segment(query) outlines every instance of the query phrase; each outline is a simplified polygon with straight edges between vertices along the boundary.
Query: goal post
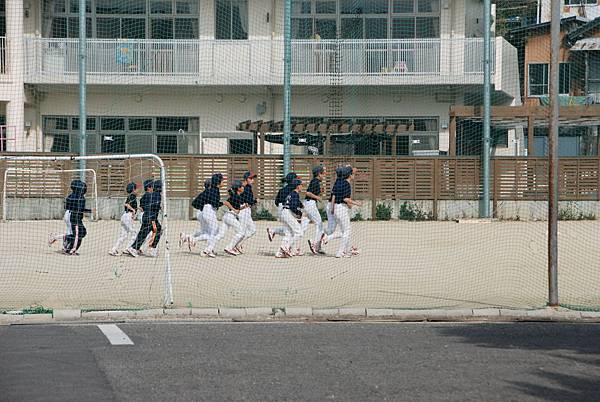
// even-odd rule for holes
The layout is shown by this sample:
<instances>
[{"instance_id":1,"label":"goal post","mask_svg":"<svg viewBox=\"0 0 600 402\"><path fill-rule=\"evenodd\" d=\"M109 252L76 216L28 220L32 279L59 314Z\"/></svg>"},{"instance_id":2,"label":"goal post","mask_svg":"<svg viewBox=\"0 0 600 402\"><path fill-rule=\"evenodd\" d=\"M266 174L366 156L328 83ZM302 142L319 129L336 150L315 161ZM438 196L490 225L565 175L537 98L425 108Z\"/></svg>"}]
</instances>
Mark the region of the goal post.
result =
<instances>
[{"instance_id":1,"label":"goal post","mask_svg":"<svg viewBox=\"0 0 600 402\"><path fill-rule=\"evenodd\" d=\"M9 253L14 249L15 277L23 280L21 286L32 287L40 293L39 298L21 300L25 305L45 299L40 295L58 291L55 287L68 294L47 296L51 300L59 299L67 301L65 305L81 305L81 299L87 300L82 307L97 308L113 308L123 304L129 308L136 305L143 307L160 305L167 306L173 305L172 274L170 248L168 240L168 187L166 167L162 159L154 154L116 154L80 156L0 155L0 160L5 166L3 189L3 217L6 217L6 179L11 171L16 172L24 170L39 172L46 170L37 167L42 163L63 162L94 161L100 164L104 161L137 161L141 167L149 160L153 162L151 171L140 169L140 178L157 178L153 172L159 171L159 177L162 183L161 200L161 219L162 233L159 259L117 259L108 255L108 250L98 250L114 241L112 237L104 236L106 226L115 227L118 222L98 222L97 218L93 225L100 225L97 230L103 230L102 234L95 234L96 238L87 244L88 251L77 257L65 257L63 261L58 254L45 252L46 256L40 255L19 257L19 249L7 245L2 254ZM28 249L39 247L37 233L19 233L30 229L36 223L5 221L3 230L8 239L13 239L17 246L32 244ZM33 283L32 276L44 271L50 277L57 277L56 282L42 283ZM96 170L88 167L84 172L90 172L96 185L94 191L96 214L99 218L98 193L98 184ZM155 286L162 281L156 275L160 272L151 268L162 263L163 273L162 286ZM52 169L47 172L81 172L82 169ZM90 297L86 294L88 290L96 295L91 304L87 304ZM134 285L137 289L128 289L122 284ZM136 267L141 266L147 270L146 276L143 272ZM19 163L18 167L10 166L10 162ZM64 284L65 279L73 282L68 285ZM49 223L56 227L56 219ZM110 272L110 281L104 281ZM125 174L121 179L130 180ZM29 277L24 274L22 270L27 270ZM98 257L106 254L106 259ZM31 167L26 166L31 161Z\"/></svg>"},{"instance_id":2,"label":"goal post","mask_svg":"<svg viewBox=\"0 0 600 402\"><path fill-rule=\"evenodd\" d=\"M67 169L63 170L59 169L29 168L25 167L7 167L5 170L4 175L2 199L2 217L5 221L8 219L7 212L8 189L10 172L39 175L72 173L81 172L90 173L94 184L93 189L93 195L94 199L93 203L94 207L92 211L92 220L97 222L99 213L98 204L98 188L97 175L95 169Z\"/></svg>"}]
</instances>

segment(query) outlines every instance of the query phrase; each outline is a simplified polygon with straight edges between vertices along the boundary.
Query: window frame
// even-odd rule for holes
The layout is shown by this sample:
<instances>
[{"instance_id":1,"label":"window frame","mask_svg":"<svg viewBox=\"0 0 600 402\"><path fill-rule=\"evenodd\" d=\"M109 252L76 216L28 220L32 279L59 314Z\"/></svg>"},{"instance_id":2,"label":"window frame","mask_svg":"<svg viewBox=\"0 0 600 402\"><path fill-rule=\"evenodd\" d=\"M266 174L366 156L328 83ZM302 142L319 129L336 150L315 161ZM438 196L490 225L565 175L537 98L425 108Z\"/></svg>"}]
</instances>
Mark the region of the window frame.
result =
<instances>
[{"instance_id":1,"label":"window frame","mask_svg":"<svg viewBox=\"0 0 600 402\"><path fill-rule=\"evenodd\" d=\"M214 22L215 26L214 31L214 36L215 40L225 41L230 40L228 41L248 40L250 35L249 31L250 23L250 0L214 0ZM246 27L245 38L234 38L233 20L233 10L232 3L241 3L245 1L247 10L246 16L247 20L246 23ZM229 2L229 23L228 34L226 38L222 38L218 36L219 30L218 24L219 22L219 17L217 12L218 2Z\"/></svg>"},{"instance_id":2,"label":"window frame","mask_svg":"<svg viewBox=\"0 0 600 402\"><path fill-rule=\"evenodd\" d=\"M564 5L567 6L584 6L588 5L592 6L594 5L598 5L597 0L564 0Z\"/></svg>"},{"instance_id":3,"label":"window frame","mask_svg":"<svg viewBox=\"0 0 600 402\"><path fill-rule=\"evenodd\" d=\"M171 4L171 13L152 13L150 8L153 0L144 0L145 12L124 14L120 13L97 13L98 0L89 0L91 8L91 12L86 12L87 18L91 19L91 24L89 24L87 29L92 31L90 38L99 38L98 33L98 19L109 18L119 19L119 38L103 38L106 39L128 39L135 40L140 38L128 38L123 32L123 20L128 19L137 19L144 20L144 37L141 39L152 39L152 21L160 19L164 19L171 20L171 37L183 39L200 39L200 21L201 13L199 5L191 8L191 13L179 13L177 5L185 0L168 0ZM47 20L47 37L52 38L63 38L52 36L52 22L58 18L65 18L65 34L64 38L69 38L69 20L75 18L74 21L78 21L79 12L72 12L71 5L79 0L65 0L65 12L56 12L51 1L45 2L42 11L43 20ZM177 20L191 20L195 21L195 36L181 38L177 31Z\"/></svg>"},{"instance_id":4,"label":"window frame","mask_svg":"<svg viewBox=\"0 0 600 402\"><path fill-rule=\"evenodd\" d=\"M342 28L343 20L362 19L362 38L353 40L380 39L394 39L393 35L394 31L393 25L395 19L403 18L412 19L413 23L414 39L440 38L441 34L441 1L438 1L437 11L429 12L418 12L419 0L413 0L413 13L403 13L395 12L394 7L394 0L387 1L387 12L383 13L377 13L373 12L349 13L342 12L342 0L336 0L336 14L321 14L316 12L316 2L320 0L298 0L299 2L304 1L310 1L310 12L306 13L295 11L292 7L292 24L297 20L306 19L310 19L311 34L309 35L309 39L315 39L315 34L318 20L329 19L335 19L336 23L336 38L343 38ZM386 33L385 38L367 38L367 19L385 19L387 25L385 29ZM421 18L433 18L437 19L437 36L432 36L422 37L417 36L418 28L417 20ZM302 40L308 38L300 38L294 37L291 39L298 39ZM319 39L330 39L328 38L323 38L321 34Z\"/></svg>"},{"instance_id":5,"label":"window frame","mask_svg":"<svg viewBox=\"0 0 600 402\"><path fill-rule=\"evenodd\" d=\"M549 63L533 62L535 63L528 63L527 72L527 96L531 98L538 98L549 95L550 74L549 67ZM559 95L569 95L571 90L571 62L560 62L559 73ZM545 92L541 94L533 95L531 89L532 86L531 81L531 66L546 66L545 71L545 76L546 82L543 84L535 84L536 87L545 86ZM561 82L561 77L563 74L563 66L568 67L568 71L567 90L566 92L560 90L563 86Z\"/></svg>"}]
</instances>

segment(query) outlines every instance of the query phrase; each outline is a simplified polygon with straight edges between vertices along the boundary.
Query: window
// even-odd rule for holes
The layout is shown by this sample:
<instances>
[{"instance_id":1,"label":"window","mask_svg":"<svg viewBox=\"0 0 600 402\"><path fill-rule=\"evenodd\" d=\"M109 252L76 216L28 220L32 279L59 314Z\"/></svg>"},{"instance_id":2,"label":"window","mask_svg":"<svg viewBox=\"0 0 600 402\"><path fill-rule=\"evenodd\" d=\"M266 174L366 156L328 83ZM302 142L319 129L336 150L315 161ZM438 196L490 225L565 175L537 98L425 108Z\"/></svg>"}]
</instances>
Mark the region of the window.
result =
<instances>
[{"instance_id":1,"label":"window","mask_svg":"<svg viewBox=\"0 0 600 402\"><path fill-rule=\"evenodd\" d=\"M597 4L597 0L564 0L564 4L567 5L595 5Z\"/></svg>"},{"instance_id":2,"label":"window","mask_svg":"<svg viewBox=\"0 0 600 402\"><path fill-rule=\"evenodd\" d=\"M89 16L86 22L87 37L107 39L192 39L199 38L199 0L88 0L86 10ZM78 0L45 0L43 10L43 16L44 22L43 35L53 38L78 38Z\"/></svg>"},{"instance_id":3,"label":"window","mask_svg":"<svg viewBox=\"0 0 600 402\"><path fill-rule=\"evenodd\" d=\"M528 80L529 96L533 97L538 96L548 95L549 91L549 68L547 63L543 63L539 64L529 64L528 74L529 74ZM559 72L559 94L570 94L570 63L560 63Z\"/></svg>"},{"instance_id":4,"label":"window","mask_svg":"<svg viewBox=\"0 0 600 402\"><path fill-rule=\"evenodd\" d=\"M294 0L292 4L292 38L297 39L333 39L337 38L348 39L382 39L395 38L399 39L440 38L440 0L341 0L336 1L306 0Z\"/></svg>"},{"instance_id":5,"label":"window","mask_svg":"<svg viewBox=\"0 0 600 402\"><path fill-rule=\"evenodd\" d=\"M215 27L216 27L215 38L225 40L241 40L248 39L248 0L216 0Z\"/></svg>"},{"instance_id":6,"label":"window","mask_svg":"<svg viewBox=\"0 0 600 402\"><path fill-rule=\"evenodd\" d=\"M87 117L87 151L91 154L100 152L105 153L198 153L200 145L198 136L199 126L197 118L189 117L127 117L103 116L103 117ZM43 131L45 138L46 149L55 152L79 152L79 119L74 116L43 116Z\"/></svg>"}]
</instances>

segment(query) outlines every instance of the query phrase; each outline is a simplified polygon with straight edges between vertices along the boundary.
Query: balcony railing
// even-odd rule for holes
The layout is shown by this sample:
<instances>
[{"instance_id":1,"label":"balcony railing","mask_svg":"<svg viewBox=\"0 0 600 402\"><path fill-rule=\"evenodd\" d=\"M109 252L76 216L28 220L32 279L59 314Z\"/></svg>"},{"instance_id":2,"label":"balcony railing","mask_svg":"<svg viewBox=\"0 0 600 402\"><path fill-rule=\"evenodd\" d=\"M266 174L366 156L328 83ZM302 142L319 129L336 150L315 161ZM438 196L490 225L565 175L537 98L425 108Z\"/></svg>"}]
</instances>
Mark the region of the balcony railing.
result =
<instances>
[{"instance_id":1,"label":"balcony railing","mask_svg":"<svg viewBox=\"0 0 600 402\"><path fill-rule=\"evenodd\" d=\"M4 37L0 37L0 74L5 74L7 73L6 62L6 55L7 51L6 42L6 38Z\"/></svg>"},{"instance_id":2,"label":"balcony railing","mask_svg":"<svg viewBox=\"0 0 600 402\"><path fill-rule=\"evenodd\" d=\"M283 80L283 41L277 40L220 41L212 40L122 40L88 39L87 44L87 72L91 78L111 83L115 76L136 76L159 84L169 81L202 84L277 84ZM431 39L403 40L295 40L292 44L292 73L294 77L294 84L315 83L314 79L335 76L351 78L347 84L354 84L353 80L371 77L405 77L412 81L415 76L438 77L452 77L455 83L472 75L483 74L483 39ZM69 82L76 77L78 69L78 39L27 38L25 42L27 59L25 64L27 68L26 80L33 81Z\"/></svg>"}]
</instances>

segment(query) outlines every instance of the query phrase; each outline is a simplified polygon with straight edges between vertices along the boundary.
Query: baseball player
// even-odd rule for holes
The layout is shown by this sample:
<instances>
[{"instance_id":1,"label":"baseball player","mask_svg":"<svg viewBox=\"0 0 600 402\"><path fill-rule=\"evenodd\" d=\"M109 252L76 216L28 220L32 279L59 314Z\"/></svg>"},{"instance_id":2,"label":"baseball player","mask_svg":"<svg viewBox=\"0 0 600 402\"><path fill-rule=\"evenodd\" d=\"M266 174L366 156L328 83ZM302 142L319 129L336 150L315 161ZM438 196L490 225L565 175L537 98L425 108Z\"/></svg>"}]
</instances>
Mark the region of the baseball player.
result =
<instances>
[{"instance_id":1,"label":"baseball player","mask_svg":"<svg viewBox=\"0 0 600 402\"><path fill-rule=\"evenodd\" d=\"M248 207L241 210L238 217L240 222L245 230L244 234L244 238L237 247L236 251L239 253L243 253L243 248L242 243L256 234L256 225L252 218L251 209L258 201L254 196L252 186L256 177L255 173L251 171L244 172L242 184L243 186L243 192L241 196L243 202Z\"/></svg>"},{"instance_id":2,"label":"baseball player","mask_svg":"<svg viewBox=\"0 0 600 402\"><path fill-rule=\"evenodd\" d=\"M206 230L209 236L206 248L202 251L201 255L206 257L215 258L216 256L214 249L218 240L219 228L219 223L217 219L217 211L223 204L220 199L220 188L222 185L223 175L219 173L212 174L210 187L205 192L205 198L202 210L202 218L203 222L206 226Z\"/></svg>"},{"instance_id":3,"label":"baseball player","mask_svg":"<svg viewBox=\"0 0 600 402\"><path fill-rule=\"evenodd\" d=\"M361 204L351 198L352 191L350 182L353 178L353 169L350 167L344 167L342 170L342 176L343 180L339 181L332 189L332 210L336 225L340 228L342 240L336 254L336 258L351 257L353 253L351 249L350 242L351 228L349 210L353 205L360 206Z\"/></svg>"},{"instance_id":4,"label":"baseball player","mask_svg":"<svg viewBox=\"0 0 600 402\"><path fill-rule=\"evenodd\" d=\"M286 258L291 257L294 255L291 250L292 247L300 242L302 237L302 229L301 225L302 213L301 209L303 208L299 195L302 185L302 181L298 179L293 179L289 185L292 190L286 197L285 201L283 202L281 216L282 223L287 226L286 234L283 239L279 250L275 257L278 258Z\"/></svg>"},{"instance_id":5,"label":"baseball player","mask_svg":"<svg viewBox=\"0 0 600 402\"><path fill-rule=\"evenodd\" d=\"M64 220L67 226L66 234L50 234L49 244L51 245L61 238L63 241L63 253L70 255L78 255L77 251L81 245L83 239L87 233L85 226L83 224L83 213L91 213L90 209L85 208L85 194L87 191L87 186L82 180L72 180L70 187L72 191L65 199L65 211Z\"/></svg>"},{"instance_id":6,"label":"baseball player","mask_svg":"<svg viewBox=\"0 0 600 402\"><path fill-rule=\"evenodd\" d=\"M228 245L224 250L227 254L234 256L241 254L238 250L239 243L244 240L247 232L247 227L243 225L240 218L242 211L247 210L250 208L244 201L243 195L244 191L244 186L242 182L236 179L228 190L229 198L222 203L229 209L223 216L221 229L218 235L218 240L223 238L228 228L232 228L235 233L232 239Z\"/></svg>"},{"instance_id":7,"label":"baseball player","mask_svg":"<svg viewBox=\"0 0 600 402\"><path fill-rule=\"evenodd\" d=\"M321 183L324 179L326 173L324 166L318 166L312 169L312 173L313 177L308 186L304 203L304 210L308 218L308 219L303 220L303 232L307 229L309 222L313 222L316 226L315 231L314 241L308 240L309 247L312 253L316 254L321 252L321 240L323 236L323 222L316 203L322 201L321 194Z\"/></svg>"},{"instance_id":8,"label":"baseball player","mask_svg":"<svg viewBox=\"0 0 600 402\"><path fill-rule=\"evenodd\" d=\"M150 233L151 235L149 242L149 257L158 257L158 245L162 232L162 228L158 220L158 216L161 208L161 200L162 182L159 180L146 180L144 183L145 193L140 200L140 207L143 211L142 224L134 242L131 246L123 252L133 257L138 257L141 253L141 247Z\"/></svg>"},{"instance_id":9,"label":"baseball player","mask_svg":"<svg viewBox=\"0 0 600 402\"><path fill-rule=\"evenodd\" d=\"M209 239L210 235L208 231L208 225L203 222L202 211L203 206L206 204L205 199L206 191L211 187L211 178L204 181L204 191L198 194L194 199L191 204L194 209L196 209L196 218L198 223L197 230L192 234L186 234L182 232L180 234L179 245L180 247L187 242L190 253L196 242L201 241L206 241Z\"/></svg>"},{"instance_id":10,"label":"baseball player","mask_svg":"<svg viewBox=\"0 0 600 402\"><path fill-rule=\"evenodd\" d=\"M114 246L109 252L110 255L116 256L120 255L119 249L123 243L127 240L128 237L131 237L131 241L133 241L137 233L134 227L134 223L136 218L138 205L137 196L137 183L131 182L126 187L127 198L124 204L124 211L120 219L121 227L119 236Z\"/></svg>"},{"instance_id":11,"label":"baseball player","mask_svg":"<svg viewBox=\"0 0 600 402\"><path fill-rule=\"evenodd\" d=\"M274 202L277 207L278 213L278 219L281 220L281 213L283 209L283 204L288 194L294 189L291 189L291 182L297 178L297 174L294 172L289 172L286 176L282 181L284 185L278 192L275 198ZM274 229L267 228L268 240L272 242L275 235L285 236L287 228L286 224L281 226Z\"/></svg>"}]
</instances>

